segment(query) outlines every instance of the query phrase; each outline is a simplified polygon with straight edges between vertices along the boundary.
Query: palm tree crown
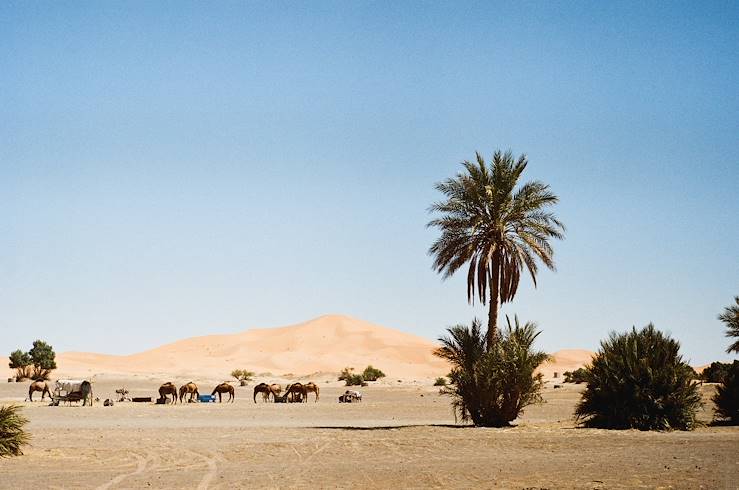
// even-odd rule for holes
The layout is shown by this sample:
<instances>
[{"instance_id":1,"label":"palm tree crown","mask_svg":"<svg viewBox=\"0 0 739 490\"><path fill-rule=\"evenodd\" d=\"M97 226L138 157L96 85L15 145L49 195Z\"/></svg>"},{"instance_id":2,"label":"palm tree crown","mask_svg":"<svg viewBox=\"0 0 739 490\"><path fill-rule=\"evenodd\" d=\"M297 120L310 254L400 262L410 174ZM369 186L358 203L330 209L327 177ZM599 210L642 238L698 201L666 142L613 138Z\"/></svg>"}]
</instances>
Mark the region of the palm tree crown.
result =
<instances>
[{"instance_id":1,"label":"palm tree crown","mask_svg":"<svg viewBox=\"0 0 739 490\"><path fill-rule=\"evenodd\" d=\"M436 189L445 195L446 199L432 205L428 211L441 215L428 223L427 227L438 227L442 233L428 251L434 258L433 268L447 279L464 265L469 264L467 279L467 299L473 304L476 296L484 305L489 300L488 340L491 345L497 337L497 320L499 303L511 301L516 294L522 269L527 269L536 286L537 258L549 269L554 270L553 250L548 240L553 238L560 239L564 237L564 225L547 209L558 202L558 197L549 190L549 186L539 181L531 181L515 188L528 162L524 154L517 159L509 152L496 151L489 167L480 154L476 153L476 162L463 161L464 170L455 177L436 184Z\"/></svg>"},{"instance_id":2,"label":"palm tree crown","mask_svg":"<svg viewBox=\"0 0 739 490\"><path fill-rule=\"evenodd\" d=\"M739 338L739 295L735 299L736 305L727 307L725 308L723 313L718 317L720 321L724 322L727 328L726 336L730 338ZM734 353L739 353L739 339L729 346L727 353L736 352Z\"/></svg>"}]
</instances>

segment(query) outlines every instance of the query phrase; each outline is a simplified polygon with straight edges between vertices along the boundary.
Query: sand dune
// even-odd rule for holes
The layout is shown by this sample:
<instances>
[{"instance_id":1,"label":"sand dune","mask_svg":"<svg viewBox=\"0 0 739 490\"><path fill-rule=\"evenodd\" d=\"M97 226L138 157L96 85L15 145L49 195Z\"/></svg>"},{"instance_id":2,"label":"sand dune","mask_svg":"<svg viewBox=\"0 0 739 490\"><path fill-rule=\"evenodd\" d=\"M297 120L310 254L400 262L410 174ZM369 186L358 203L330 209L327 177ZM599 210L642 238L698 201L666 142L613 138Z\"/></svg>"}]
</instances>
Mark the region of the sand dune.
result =
<instances>
[{"instance_id":1,"label":"sand dune","mask_svg":"<svg viewBox=\"0 0 739 490\"><path fill-rule=\"evenodd\" d=\"M223 378L234 368L244 368L260 373L303 375L322 372L335 373L348 366L362 369L369 364L379 367L391 378L425 378L443 375L449 370L445 363L431 354L436 344L420 337L345 316L327 315L299 324L279 328L251 329L240 333L189 338L133 355L119 356L72 352L58 355L59 372L69 375L112 374L163 374Z\"/></svg>"},{"instance_id":2,"label":"sand dune","mask_svg":"<svg viewBox=\"0 0 739 490\"><path fill-rule=\"evenodd\" d=\"M335 373L348 366L361 369L370 364L380 368L388 375L387 380L426 380L445 375L450 367L432 354L437 344L423 338L342 315L326 315L303 323L279 328L251 329L236 334L203 336L185 339L143 352L124 356L77 352L65 352L57 356L58 369L55 373L55 377L86 377L94 375L127 376L133 375L150 376L166 375L181 378L201 378L224 379L233 368L243 368L280 377L302 376L326 373L326 378L333 378ZM584 350L564 350L553 354L553 361L539 368L546 378L552 378L554 374L581 367L591 359L592 352Z\"/></svg>"}]
</instances>

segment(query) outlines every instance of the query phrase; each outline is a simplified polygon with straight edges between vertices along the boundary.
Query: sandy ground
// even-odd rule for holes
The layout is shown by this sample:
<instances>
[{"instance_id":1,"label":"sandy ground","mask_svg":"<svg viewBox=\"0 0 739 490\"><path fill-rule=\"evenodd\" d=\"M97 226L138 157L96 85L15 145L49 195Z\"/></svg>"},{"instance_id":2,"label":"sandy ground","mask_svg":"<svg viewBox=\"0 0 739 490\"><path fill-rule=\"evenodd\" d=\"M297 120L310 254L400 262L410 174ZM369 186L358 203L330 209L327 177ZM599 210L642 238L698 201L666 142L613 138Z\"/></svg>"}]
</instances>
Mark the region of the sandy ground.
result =
<instances>
[{"instance_id":1,"label":"sandy ground","mask_svg":"<svg viewBox=\"0 0 739 490\"><path fill-rule=\"evenodd\" d=\"M514 429L479 429L455 426L448 400L430 386L370 386L363 389L363 404L339 405L335 399L344 388L335 383L323 386L320 402L294 405L254 403L250 400L251 387L237 388L237 401L232 404L198 404L166 406L117 402L114 407L50 407L45 403L24 403L26 383L0 383L0 403L20 402L30 423L33 439L24 456L0 460L0 488L243 488L247 487L378 488L404 487L555 488L739 488L739 427L704 427L692 432L653 433L577 429L571 417L581 387L567 385L562 389L546 388L544 405L529 408ZM153 395L158 382L141 380L128 382L135 395ZM108 381L96 384L96 394L106 399L120 383ZM700 416L710 421L710 402ZM707 398L714 388L706 386L703 391Z\"/></svg>"}]
</instances>

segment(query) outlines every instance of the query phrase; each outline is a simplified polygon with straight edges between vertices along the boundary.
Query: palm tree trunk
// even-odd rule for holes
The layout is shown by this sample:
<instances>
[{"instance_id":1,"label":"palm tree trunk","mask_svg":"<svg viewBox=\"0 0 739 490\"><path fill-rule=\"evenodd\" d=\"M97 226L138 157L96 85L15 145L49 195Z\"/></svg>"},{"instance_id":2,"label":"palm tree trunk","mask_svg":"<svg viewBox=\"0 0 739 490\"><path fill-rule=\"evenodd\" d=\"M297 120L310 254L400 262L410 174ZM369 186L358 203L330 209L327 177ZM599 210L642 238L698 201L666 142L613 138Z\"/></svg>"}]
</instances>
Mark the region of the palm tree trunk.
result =
<instances>
[{"instance_id":1,"label":"palm tree trunk","mask_svg":"<svg viewBox=\"0 0 739 490\"><path fill-rule=\"evenodd\" d=\"M498 321L499 301L499 281L500 275L499 270L500 264L496 257L491 265L490 288L489 313L489 318L487 336L489 349L497 342L498 336L498 329L497 325Z\"/></svg>"}]
</instances>

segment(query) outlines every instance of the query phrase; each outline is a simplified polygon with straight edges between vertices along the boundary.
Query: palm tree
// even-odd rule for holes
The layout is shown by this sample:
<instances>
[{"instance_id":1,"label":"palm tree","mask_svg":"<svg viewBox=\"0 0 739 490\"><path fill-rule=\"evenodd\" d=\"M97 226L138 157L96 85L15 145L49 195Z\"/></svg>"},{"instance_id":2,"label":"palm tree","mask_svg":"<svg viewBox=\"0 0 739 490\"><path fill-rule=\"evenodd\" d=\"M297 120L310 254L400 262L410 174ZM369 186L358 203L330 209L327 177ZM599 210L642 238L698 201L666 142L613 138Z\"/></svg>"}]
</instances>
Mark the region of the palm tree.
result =
<instances>
[{"instance_id":1,"label":"palm tree","mask_svg":"<svg viewBox=\"0 0 739 490\"><path fill-rule=\"evenodd\" d=\"M725 308L723 313L718 317L720 321L724 322L727 328L726 335L728 337L739 338L739 295L735 299L736 305L727 307ZM727 352L728 353L734 352L739 354L739 339L728 347Z\"/></svg>"},{"instance_id":2,"label":"palm tree","mask_svg":"<svg viewBox=\"0 0 739 490\"><path fill-rule=\"evenodd\" d=\"M484 305L489 301L488 350L495 342L498 335L498 312L500 304L511 301L516 294L522 269L526 267L536 287L537 258L549 269L554 271L553 250L549 242L550 238L563 239L565 226L548 209L558 202L558 197L549 190L549 186L539 181L531 181L515 188L528 162L524 154L516 160L510 152L496 151L489 167L478 152L475 163L463 161L464 171L451 178L436 184L436 189L446 196L446 200L433 204L429 209L429 213L439 213L439 217L430 221L427 227L438 227L442 233L429 249L429 254L434 257L433 269L447 279L465 264L469 264L467 279L467 297L472 304L477 296Z\"/></svg>"}]
</instances>

